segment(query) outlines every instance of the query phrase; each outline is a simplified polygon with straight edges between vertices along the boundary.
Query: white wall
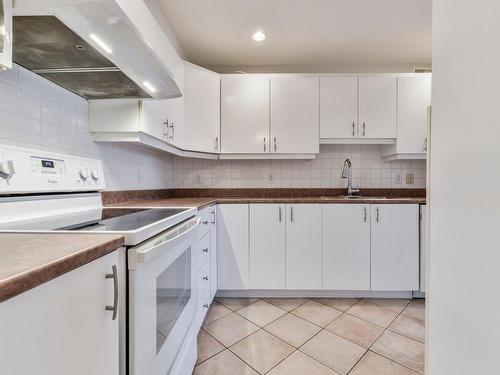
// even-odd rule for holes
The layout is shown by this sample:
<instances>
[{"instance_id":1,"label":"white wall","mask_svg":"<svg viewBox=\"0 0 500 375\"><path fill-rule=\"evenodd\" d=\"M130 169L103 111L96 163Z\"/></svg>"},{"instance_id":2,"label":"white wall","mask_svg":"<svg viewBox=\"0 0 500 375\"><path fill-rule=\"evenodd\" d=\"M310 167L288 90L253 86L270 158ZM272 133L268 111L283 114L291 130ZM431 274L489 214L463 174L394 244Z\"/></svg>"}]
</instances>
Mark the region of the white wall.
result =
<instances>
[{"instance_id":1,"label":"white wall","mask_svg":"<svg viewBox=\"0 0 500 375\"><path fill-rule=\"evenodd\" d=\"M172 160L164 154L156 153L126 145L98 144L92 141L88 125L88 105L86 100L15 64L12 70L0 72L0 144L5 144L102 159L108 190L149 189L170 188L172 184Z\"/></svg>"},{"instance_id":2,"label":"white wall","mask_svg":"<svg viewBox=\"0 0 500 375\"><path fill-rule=\"evenodd\" d=\"M500 0L433 0L433 107L432 114L430 186L430 274L428 300L427 375L500 374L500 134L499 93L500 71Z\"/></svg>"},{"instance_id":3,"label":"white wall","mask_svg":"<svg viewBox=\"0 0 500 375\"><path fill-rule=\"evenodd\" d=\"M258 187L277 188L342 188L346 186L346 179L341 179L342 166L346 158L351 158L353 167L353 183L355 187L374 188L425 188L425 160L384 162L381 158L381 145L321 145L319 158L312 160L225 160L221 161L175 158L174 163L174 187L179 188L205 187L218 188L254 188ZM414 185L407 185L405 178L406 174L414 174Z\"/></svg>"}]
</instances>

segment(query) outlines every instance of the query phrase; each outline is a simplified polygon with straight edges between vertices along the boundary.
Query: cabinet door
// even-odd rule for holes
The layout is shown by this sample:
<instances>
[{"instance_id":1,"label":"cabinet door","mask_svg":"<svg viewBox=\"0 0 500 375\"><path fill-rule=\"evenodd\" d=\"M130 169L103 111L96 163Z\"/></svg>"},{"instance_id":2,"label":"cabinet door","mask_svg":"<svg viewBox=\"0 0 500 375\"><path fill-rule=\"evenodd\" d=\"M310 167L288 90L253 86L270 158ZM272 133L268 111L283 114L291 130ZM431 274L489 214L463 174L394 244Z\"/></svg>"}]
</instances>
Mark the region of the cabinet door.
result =
<instances>
[{"instance_id":1,"label":"cabinet door","mask_svg":"<svg viewBox=\"0 0 500 375\"><path fill-rule=\"evenodd\" d=\"M250 210L250 289L285 289L285 205L265 204L251 204Z\"/></svg>"},{"instance_id":2,"label":"cabinet door","mask_svg":"<svg viewBox=\"0 0 500 375\"><path fill-rule=\"evenodd\" d=\"M323 209L323 290L370 290L370 206L354 204L324 204Z\"/></svg>"},{"instance_id":3,"label":"cabinet door","mask_svg":"<svg viewBox=\"0 0 500 375\"><path fill-rule=\"evenodd\" d=\"M219 153L220 143L220 75L216 73L186 62L185 68L184 85L184 147L189 150L215 153Z\"/></svg>"},{"instance_id":4,"label":"cabinet door","mask_svg":"<svg viewBox=\"0 0 500 375\"><path fill-rule=\"evenodd\" d=\"M426 133L427 133L428 108L431 104L431 75L423 75L416 77L398 77L398 84L397 138L397 153L424 153Z\"/></svg>"},{"instance_id":5,"label":"cabinet door","mask_svg":"<svg viewBox=\"0 0 500 375\"><path fill-rule=\"evenodd\" d=\"M320 77L320 138L358 138L357 116L358 94L358 77L335 77Z\"/></svg>"},{"instance_id":6,"label":"cabinet door","mask_svg":"<svg viewBox=\"0 0 500 375\"><path fill-rule=\"evenodd\" d=\"M218 205L218 223L217 227L218 237L218 288L221 290L240 290L249 288L249 236L248 229L249 207L245 204Z\"/></svg>"},{"instance_id":7,"label":"cabinet door","mask_svg":"<svg viewBox=\"0 0 500 375\"><path fill-rule=\"evenodd\" d=\"M265 153L269 153L269 77L265 76L248 74L250 75L223 75L221 79L221 153L248 153L252 154Z\"/></svg>"},{"instance_id":8,"label":"cabinet door","mask_svg":"<svg viewBox=\"0 0 500 375\"><path fill-rule=\"evenodd\" d=\"M211 282L211 300L214 298L218 288L217 281L217 273L218 275L217 266L217 209L215 205L210 208L211 217L210 226L210 260L211 268L210 266Z\"/></svg>"},{"instance_id":9,"label":"cabinet door","mask_svg":"<svg viewBox=\"0 0 500 375\"><path fill-rule=\"evenodd\" d=\"M371 289L382 291L386 290L403 291L419 290L419 206L415 204L386 204L372 206L371 237Z\"/></svg>"},{"instance_id":10,"label":"cabinet door","mask_svg":"<svg viewBox=\"0 0 500 375\"><path fill-rule=\"evenodd\" d=\"M421 205L420 208L420 292L426 292L427 288L427 227L427 212L426 205Z\"/></svg>"},{"instance_id":11,"label":"cabinet door","mask_svg":"<svg viewBox=\"0 0 500 375\"><path fill-rule=\"evenodd\" d=\"M271 153L319 153L319 78L307 76L286 76L284 77L271 77Z\"/></svg>"},{"instance_id":12,"label":"cabinet door","mask_svg":"<svg viewBox=\"0 0 500 375\"><path fill-rule=\"evenodd\" d=\"M120 299L124 301L125 281L123 273L126 269L125 264L119 264L118 250L0 304L0 354L2 374L26 374L77 375L100 374L119 375L119 329L120 317L112 321L112 312L104 310L106 305L113 305L113 279L105 279L105 274L111 274L113 264L118 267ZM123 305L119 305L118 315L124 314Z\"/></svg>"},{"instance_id":13,"label":"cabinet door","mask_svg":"<svg viewBox=\"0 0 500 375\"><path fill-rule=\"evenodd\" d=\"M168 124L167 141L168 142L180 148L184 148L184 142L183 144L184 136L184 97L175 98L166 100L167 108L167 120Z\"/></svg>"},{"instance_id":14,"label":"cabinet door","mask_svg":"<svg viewBox=\"0 0 500 375\"><path fill-rule=\"evenodd\" d=\"M296 204L286 206L287 215L286 230L286 288L294 290L303 289L316 290L320 290L322 286L322 281L321 277L322 269L322 249L321 245L322 219L321 204Z\"/></svg>"},{"instance_id":15,"label":"cabinet door","mask_svg":"<svg viewBox=\"0 0 500 375\"><path fill-rule=\"evenodd\" d=\"M169 141L168 113L167 100L162 100L146 99L141 101L140 124L140 130L147 134L159 139L166 141Z\"/></svg>"},{"instance_id":16,"label":"cabinet door","mask_svg":"<svg viewBox=\"0 0 500 375\"><path fill-rule=\"evenodd\" d=\"M396 138L396 85L397 79L394 77L359 77L359 136L362 138Z\"/></svg>"}]
</instances>

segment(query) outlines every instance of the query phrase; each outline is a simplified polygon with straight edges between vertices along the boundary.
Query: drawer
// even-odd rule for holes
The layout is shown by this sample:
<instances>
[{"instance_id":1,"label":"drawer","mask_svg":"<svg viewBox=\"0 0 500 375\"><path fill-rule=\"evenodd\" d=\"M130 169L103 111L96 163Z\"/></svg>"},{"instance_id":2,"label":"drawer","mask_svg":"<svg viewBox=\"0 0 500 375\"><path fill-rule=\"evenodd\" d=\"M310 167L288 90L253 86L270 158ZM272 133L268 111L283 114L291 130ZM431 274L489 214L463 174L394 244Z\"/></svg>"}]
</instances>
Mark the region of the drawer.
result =
<instances>
[{"instance_id":1,"label":"drawer","mask_svg":"<svg viewBox=\"0 0 500 375\"><path fill-rule=\"evenodd\" d=\"M211 280L210 271L210 262L206 262L201 268L198 274L199 275L198 286L198 311L203 317L199 319L203 320L206 313L211 300L210 295L210 284Z\"/></svg>"},{"instance_id":2,"label":"drawer","mask_svg":"<svg viewBox=\"0 0 500 375\"><path fill-rule=\"evenodd\" d=\"M210 242L211 238L209 233L207 233L204 237L199 240L197 244L196 255L196 265L197 265L196 269L200 269L204 264L208 262L209 264L211 249Z\"/></svg>"},{"instance_id":3,"label":"drawer","mask_svg":"<svg viewBox=\"0 0 500 375\"><path fill-rule=\"evenodd\" d=\"M212 216L210 207L208 207L198 212L198 216L201 220L200 219L200 224L198 232L198 239L202 238L209 232L211 224L211 220Z\"/></svg>"}]
</instances>

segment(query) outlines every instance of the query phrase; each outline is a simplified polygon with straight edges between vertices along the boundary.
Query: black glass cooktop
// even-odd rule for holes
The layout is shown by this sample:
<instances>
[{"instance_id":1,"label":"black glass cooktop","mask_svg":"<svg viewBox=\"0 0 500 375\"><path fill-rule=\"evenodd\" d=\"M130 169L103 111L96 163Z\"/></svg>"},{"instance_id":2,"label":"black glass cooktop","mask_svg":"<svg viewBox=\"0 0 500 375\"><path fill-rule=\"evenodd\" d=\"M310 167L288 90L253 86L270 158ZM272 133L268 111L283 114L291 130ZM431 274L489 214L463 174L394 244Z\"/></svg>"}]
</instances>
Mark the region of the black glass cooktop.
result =
<instances>
[{"instance_id":1,"label":"black glass cooktop","mask_svg":"<svg viewBox=\"0 0 500 375\"><path fill-rule=\"evenodd\" d=\"M118 208L105 208L101 210L100 215L94 219L76 224L58 228L60 230L72 230L95 231L130 231L138 229L178 214L187 209L140 209Z\"/></svg>"}]
</instances>

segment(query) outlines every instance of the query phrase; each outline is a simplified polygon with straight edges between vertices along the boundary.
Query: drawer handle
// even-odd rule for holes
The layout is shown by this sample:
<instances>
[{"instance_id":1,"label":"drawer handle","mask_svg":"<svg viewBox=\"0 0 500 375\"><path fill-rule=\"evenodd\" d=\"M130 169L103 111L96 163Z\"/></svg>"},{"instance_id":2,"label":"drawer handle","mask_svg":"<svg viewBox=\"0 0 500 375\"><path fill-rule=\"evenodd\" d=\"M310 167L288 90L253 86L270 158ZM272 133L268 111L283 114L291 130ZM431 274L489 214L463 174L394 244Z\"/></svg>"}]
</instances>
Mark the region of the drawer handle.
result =
<instances>
[{"instance_id":1,"label":"drawer handle","mask_svg":"<svg viewBox=\"0 0 500 375\"><path fill-rule=\"evenodd\" d=\"M202 251L206 253L208 253L208 248L204 248Z\"/></svg>"},{"instance_id":2,"label":"drawer handle","mask_svg":"<svg viewBox=\"0 0 500 375\"><path fill-rule=\"evenodd\" d=\"M203 280L208 281L208 276L204 276L203 279Z\"/></svg>"},{"instance_id":3,"label":"drawer handle","mask_svg":"<svg viewBox=\"0 0 500 375\"><path fill-rule=\"evenodd\" d=\"M107 311L113 311L112 320L116 320L117 316L118 308L118 283L117 266L113 264L112 268L112 272L111 274L107 274L105 275L105 279L113 279L114 291L114 299L113 306L106 306L105 309Z\"/></svg>"}]
</instances>

